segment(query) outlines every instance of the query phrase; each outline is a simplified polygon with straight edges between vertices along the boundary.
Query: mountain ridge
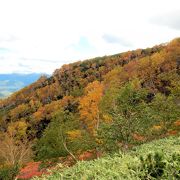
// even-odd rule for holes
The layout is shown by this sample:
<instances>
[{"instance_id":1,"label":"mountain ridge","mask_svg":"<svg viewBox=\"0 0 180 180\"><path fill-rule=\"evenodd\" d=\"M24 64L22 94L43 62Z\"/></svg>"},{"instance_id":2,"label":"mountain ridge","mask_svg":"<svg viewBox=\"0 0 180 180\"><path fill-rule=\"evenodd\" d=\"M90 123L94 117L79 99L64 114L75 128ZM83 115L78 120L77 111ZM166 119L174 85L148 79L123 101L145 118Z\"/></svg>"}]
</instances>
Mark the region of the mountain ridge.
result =
<instances>
[{"instance_id":1,"label":"mountain ridge","mask_svg":"<svg viewBox=\"0 0 180 180\"><path fill-rule=\"evenodd\" d=\"M105 153L109 153L116 152L120 150L125 151L133 147L156 139L179 134L180 130L180 113L179 109L180 93L180 66L179 62L180 58L180 38L176 38L167 44L158 45L151 48L134 50L110 56L99 57L92 59L64 65L59 69L55 70L51 77L42 76L35 82L14 93L9 97L0 101L0 139L0 143L8 143L10 139L11 144L17 148L22 147L21 152L26 148L28 153L25 158L17 158L16 162L21 165L27 162L28 158L32 158L37 161L42 161L54 158L62 157L66 157L70 154L76 162L76 156L85 151L101 151ZM0 156L0 160L2 158L6 164L6 159ZM8 152L8 148L2 152ZM35 155L30 157L31 152ZM2 147L6 147L4 144L0 145ZM5 155L9 158L9 154Z\"/></svg>"}]
</instances>

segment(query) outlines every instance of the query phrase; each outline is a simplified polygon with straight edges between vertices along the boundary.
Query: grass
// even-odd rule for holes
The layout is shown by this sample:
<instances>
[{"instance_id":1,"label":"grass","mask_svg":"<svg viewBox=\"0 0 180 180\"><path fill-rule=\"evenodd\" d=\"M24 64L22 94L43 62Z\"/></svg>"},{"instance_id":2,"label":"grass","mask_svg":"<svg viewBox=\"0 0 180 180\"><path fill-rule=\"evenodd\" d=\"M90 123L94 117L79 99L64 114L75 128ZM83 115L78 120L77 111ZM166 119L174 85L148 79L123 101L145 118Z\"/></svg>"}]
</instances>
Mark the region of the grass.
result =
<instances>
[{"instance_id":1,"label":"grass","mask_svg":"<svg viewBox=\"0 0 180 180\"><path fill-rule=\"evenodd\" d=\"M120 152L116 154L110 155L96 160L85 162L78 162L75 166L67 168L54 171L51 175L38 178L34 178L34 180L64 180L68 179L75 180L85 180L98 179L102 180L106 179L110 180L111 179L116 179L120 180L129 179L173 179L180 179L180 137L171 137L163 139L157 140L134 148L130 151L126 153L122 153Z\"/></svg>"}]
</instances>

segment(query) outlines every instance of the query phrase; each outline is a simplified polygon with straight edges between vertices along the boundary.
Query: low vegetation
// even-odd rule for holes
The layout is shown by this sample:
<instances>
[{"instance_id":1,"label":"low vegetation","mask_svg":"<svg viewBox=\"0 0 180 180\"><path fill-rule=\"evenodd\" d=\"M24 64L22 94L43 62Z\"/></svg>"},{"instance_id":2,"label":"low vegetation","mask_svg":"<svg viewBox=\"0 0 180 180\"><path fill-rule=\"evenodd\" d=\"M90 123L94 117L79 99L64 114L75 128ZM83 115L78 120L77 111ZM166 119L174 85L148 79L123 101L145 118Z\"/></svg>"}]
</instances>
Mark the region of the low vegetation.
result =
<instances>
[{"instance_id":1,"label":"low vegetation","mask_svg":"<svg viewBox=\"0 0 180 180\"><path fill-rule=\"evenodd\" d=\"M112 155L108 155L105 157L93 161L83 162L79 162L74 166L69 168L56 170L52 175L45 176L41 178L34 178L34 180L42 180L73 179L71 180L84 179L135 179L179 179L180 177L180 151L179 153L180 145L180 137L170 137L172 138L167 138L159 140L154 141L140 146L132 148L132 150L126 153L120 152Z\"/></svg>"}]
</instances>

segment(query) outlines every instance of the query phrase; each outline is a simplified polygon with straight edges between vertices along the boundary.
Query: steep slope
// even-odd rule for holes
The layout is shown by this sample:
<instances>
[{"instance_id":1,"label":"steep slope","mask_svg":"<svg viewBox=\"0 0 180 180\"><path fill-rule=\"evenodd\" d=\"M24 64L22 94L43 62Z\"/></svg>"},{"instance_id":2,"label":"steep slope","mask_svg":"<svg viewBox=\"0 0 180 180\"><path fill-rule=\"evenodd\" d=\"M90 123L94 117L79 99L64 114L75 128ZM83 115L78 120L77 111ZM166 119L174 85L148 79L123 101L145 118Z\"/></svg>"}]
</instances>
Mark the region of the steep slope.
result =
<instances>
[{"instance_id":1,"label":"steep slope","mask_svg":"<svg viewBox=\"0 0 180 180\"><path fill-rule=\"evenodd\" d=\"M180 147L180 140L179 136L174 138L170 138L151 142L140 146L127 153L120 153L113 155L101 158L97 160L86 162L78 162L74 167L60 169L53 172L52 175L46 176L42 178L33 178L36 180L40 180L44 179L48 180L69 179L75 180L78 179L128 179L176 179L180 178L180 174L179 169L180 161L179 157L180 157L179 151Z\"/></svg>"},{"instance_id":2,"label":"steep slope","mask_svg":"<svg viewBox=\"0 0 180 180\"><path fill-rule=\"evenodd\" d=\"M87 85L87 84L96 80L102 81L105 75L113 69L118 66L123 66L127 64L131 61L137 60L144 57L149 56L155 53L159 52L165 48L165 46L161 45L152 48L144 49L139 49L135 51L131 51L115 55L96 58L90 60L82 61L63 66L59 69L55 70L54 75L48 78L43 75L39 80L32 84L15 93L8 98L0 102L0 112L6 114L1 121L1 129L6 130L8 125L7 122L20 120L21 118L25 118L25 122L29 122L33 114L44 106L45 110L48 105L50 109L51 104L60 103L62 99L66 96L70 96L77 97L83 95L83 90ZM42 131L47 125L50 122L49 119L42 117L36 128L38 131ZM76 102L68 102L73 103L76 107ZM75 101L74 99L70 101ZM51 110L53 111L53 107Z\"/></svg>"},{"instance_id":3,"label":"steep slope","mask_svg":"<svg viewBox=\"0 0 180 180\"><path fill-rule=\"evenodd\" d=\"M44 77L39 80L28 87L25 88L16 93L12 96L3 102L4 107L8 106L18 105L22 103L28 103L31 99L36 98L44 104L50 103L51 101L59 99L66 95L73 95L77 96L82 94L82 89L90 82L97 80L102 80L105 74L110 71L114 68L118 66L123 66L129 62L136 59L151 55L159 51L165 47L160 45L161 46L156 46L152 48L144 49L139 49L135 51L131 51L124 53L116 54L118 55L100 57L88 60L78 62L62 66L60 69L55 70L54 75L49 78ZM41 92L41 90L43 95L39 95Z\"/></svg>"},{"instance_id":4,"label":"steep slope","mask_svg":"<svg viewBox=\"0 0 180 180\"><path fill-rule=\"evenodd\" d=\"M30 85L15 93L8 98L0 102L0 111L6 112L6 116L2 120L6 122L6 127L2 128L5 130L8 124L11 120L16 121L24 117L28 122L32 114L36 112L39 108L46 107L46 104L50 106L52 104L58 102L66 96L73 96L75 100L75 98L83 95L83 90L87 85L89 83L95 80L103 81L106 74L108 73L105 79L105 83L113 82L116 76L122 76L117 73L117 74L110 75L116 71L116 69L110 73L110 71L118 67L124 66L122 73L124 77L126 73L128 77L125 77L124 82L135 77L135 76L141 79L144 79L143 86L157 86L155 87L150 87L166 93L168 93L166 86L168 86L168 80L161 80L161 82L156 82L157 75L160 74L167 73L176 68L179 72L179 39L175 39L172 43L168 45L164 45L156 46L152 48L144 49L139 49L135 51L131 51L111 56L107 56L70 64L62 66L60 69L55 70L54 75L48 78L44 76L42 77L36 82ZM42 124L44 119L46 124L50 121L42 118L41 122ZM139 59L141 59L142 63L138 63ZM176 62L175 66L171 63ZM41 125L45 128L47 125ZM151 69L154 67L156 69ZM135 72L137 71L139 75ZM74 106L76 106L74 101ZM155 67L158 66L158 69Z\"/></svg>"},{"instance_id":5,"label":"steep slope","mask_svg":"<svg viewBox=\"0 0 180 180\"><path fill-rule=\"evenodd\" d=\"M35 160L42 160L60 157L70 155L76 160L76 154L80 154L84 151L91 150L97 151L99 149L104 152L113 152L121 149L126 151L132 147L155 139L178 134L180 130L180 113L179 109L180 99L180 38L177 38L166 44L161 45L146 49L140 49L114 55L82 61L63 66L55 71L51 77L42 76L39 80L15 93L8 98L0 101L0 142L0 146L5 148L7 144L14 149L19 149L20 152L27 149L27 152L33 151ZM0 158L3 164L8 163L14 165L15 162L21 165L26 162L32 152L19 158L19 152L11 157L11 148L3 149L4 156Z\"/></svg>"}]
</instances>

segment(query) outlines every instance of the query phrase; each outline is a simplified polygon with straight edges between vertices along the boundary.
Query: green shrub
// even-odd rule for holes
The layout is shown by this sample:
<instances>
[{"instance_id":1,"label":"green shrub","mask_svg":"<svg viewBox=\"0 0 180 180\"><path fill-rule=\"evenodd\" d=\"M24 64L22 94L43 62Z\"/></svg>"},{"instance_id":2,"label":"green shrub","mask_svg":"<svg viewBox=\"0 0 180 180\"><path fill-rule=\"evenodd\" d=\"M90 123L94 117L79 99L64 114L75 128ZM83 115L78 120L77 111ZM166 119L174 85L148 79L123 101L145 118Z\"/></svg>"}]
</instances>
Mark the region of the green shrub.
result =
<instances>
[{"instance_id":1,"label":"green shrub","mask_svg":"<svg viewBox=\"0 0 180 180\"><path fill-rule=\"evenodd\" d=\"M159 178L163 176L166 166L165 157L164 159L163 154L157 152L153 155L154 154L147 154L149 155L145 158L142 156L140 156L141 163L140 170L141 173L140 178L145 179L155 178Z\"/></svg>"},{"instance_id":2,"label":"green shrub","mask_svg":"<svg viewBox=\"0 0 180 180\"><path fill-rule=\"evenodd\" d=\"M112 119L112 122L108 123L101 123L101 125L98 133L99 137L102 141L102 146L103 150L110 151L112 152L118 150L121 145L123 149L127 149L129 143L130 144L135 143L139 143L140 142L135 142L133 135L137 133L139 134L143 134L144 135L147 130L151 125L152 123L151 122L150 109L146 101L147 94L147 90L143 88L141 88L140 83L137 79L133 81L128 83L127 83L116 92L117 93L115 97L114 98L114 104L107 110L108 114ZM109 98L106 95L105 96L105 98Z\"/></svg>"},{"instance_id":3,"label":"green shrub","mask_svg":"<svg viewBox=\"0 0 180 180\"><path fill-rule=\"evenodd\" d=\"M17 164L13 166L8 165L4 165L0 167L0 180L13 180L15 178L19 171L19 167Z\"/></svg>"},{"instance_id":4,"label":"green shrub","mask_svg":"<svg viewBox=\"0 0 180 180\"><path fill-rule=\"evenodd\" d=\"M63 146L62 126L62 122L66 120L65 114L62 112L60 112L57 117L56 116L45 130L42 137L38 140L35 146L36 155L36 159L38 160L49 159L61 156L65 156L68 155L68 154Z\"/></svg>"},{"instance_id":5,"label":"green shrub","mask_svg":"<svg viewBox=\"0 0 180 180\"><path fill-rule=\"evenodd\" d=\"M139 158L141 163L134 166L129 165L131 166L128 168L132 171L131 172L132 177L136 177L137 178L146 180L157 179L179 179L180 177L180 154L176 153L171 154L173 155L168 155L164 153L160 152L153 152L155 153L150 153L147 155L142 156L142 154Z\"/></svg>"},{"instance_id":6,"label":"green shrub","mask_svg":"<svg viewBox=\"0 0 180 180\"><path fill-rule=\"evenodd\" d=\"M76 116L70 112L68 111L64 112L60 112L56 114L45 130L42 137L39 139L34 147L35 153L36 151L36 155L35 159L38 160L42 160L54 158L59 157L63 157L69 155L69 152L75 153L78 151L84 151L95 148L95 143L93 138L86 131L82 130L81 133L82 137L80 138L76 138L72 140L71 141L68 137L67 131L71 131L79 128L79 123L77 120Z\"/></svg>"}]
</instances>

